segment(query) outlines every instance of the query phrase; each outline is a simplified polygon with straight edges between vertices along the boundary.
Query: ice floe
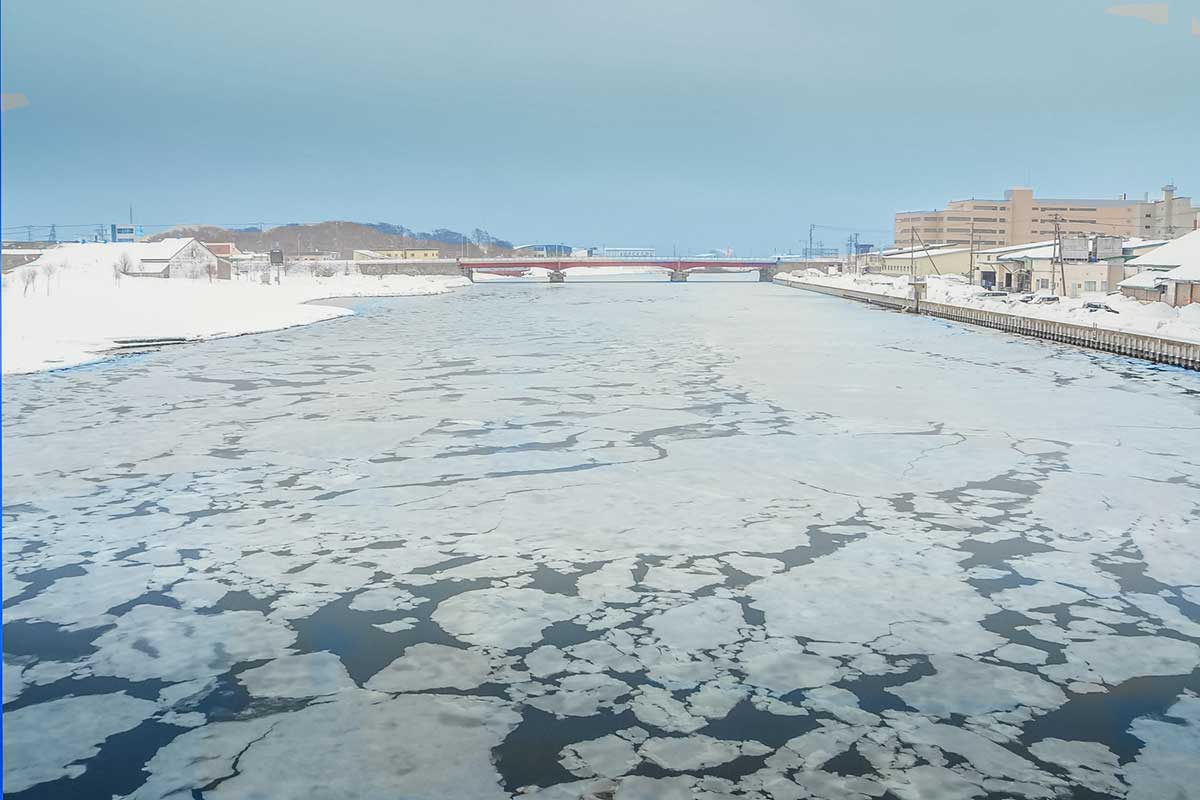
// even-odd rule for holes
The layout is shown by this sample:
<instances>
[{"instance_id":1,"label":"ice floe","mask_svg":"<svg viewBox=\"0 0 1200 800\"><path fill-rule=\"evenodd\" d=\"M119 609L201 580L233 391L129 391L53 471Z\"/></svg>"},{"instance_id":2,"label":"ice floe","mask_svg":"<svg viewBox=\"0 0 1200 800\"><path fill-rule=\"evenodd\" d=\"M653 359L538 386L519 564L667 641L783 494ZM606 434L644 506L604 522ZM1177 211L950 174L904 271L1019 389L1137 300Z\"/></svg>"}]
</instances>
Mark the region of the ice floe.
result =
<instances>
[{"instance_id":1,"label":"ice floe","mask_svg":"<svg viewBox=\"0 0 1200 800\"><path fill-rule=\"evenodd\" d=\"M1027 707L1045 710L1056 708L1066 702L1066 696L1059 687L1035 673L987 663L960 656L933 656L930 660L935 674L885 690L903 699L905 703L923 713L941 717L957 714L970 716L995 711Z\"/></svg>"},{"instance_id":2,"label":"ice floe","mask_svg":"<svg viewBox=\"0 0 1200 800\"><path fill-rule=\"evenodd\" d=\"M418 643L407 648L404 653L371 678L366 684L367 688L387 692L412 692L441 688L472 689L484 682L491 671L491 663L485 655L476 651L429 643Z\"/></svg>"},{"instance_id":3,"label":"ice floe","mask_svg":"<svg viewBox=\"0 0 1200 800\"><path fill-rule=\"evenodd\" d=\"M5 794L15 793L48 781L81 775L86 767L79 763L95 755L108 737L135 727L153 715L158 709L156 703L119 693L67 697L27 706L3 713L4 769L3 785Z\"/></svg>"},{"instance_id":4,"label":"ice floe","mask_svg":"<svg viewBox=\"0 0 1200 800\"><path fill-rule=\"evenodd\" d=\"M241 672L237 678L254 697L305 698L332 694L356 687L338 656L327 652L316 652L297 655L290 655L275 659L262 666Z\"/></svg>"},{"instance_id":5,"label":"ice floe","mask_svg":"<svg viewBox=\"0 0 1200 800\"><path fill-rule=\"evenodd\" d=\"M171 681L184 681L221 674L238 662L273 657L293 642L296 634L281 625L269 621L259 613L248 611L235 611L201 615L157 605L138 605L118 618L114 627L96 638L97 652L89 658L90 667L97 675L112 675L133 680L161 679Z\"/></svg>"},{"instance_id":6,"label":"ice floe","mask_svg":"<svg viewBox=\"0 0 1200 800\"><path fill-rule=\"evenodd\" d=\"M592 609L594 603L582 598L544 592L537 589L501 587L468 591L451 597L441 602L432 614L432 619L450 634L476 645L513 649L531 645L539 641L545 628L556 622L569 620Z\"/></svg>"}]
</instances>

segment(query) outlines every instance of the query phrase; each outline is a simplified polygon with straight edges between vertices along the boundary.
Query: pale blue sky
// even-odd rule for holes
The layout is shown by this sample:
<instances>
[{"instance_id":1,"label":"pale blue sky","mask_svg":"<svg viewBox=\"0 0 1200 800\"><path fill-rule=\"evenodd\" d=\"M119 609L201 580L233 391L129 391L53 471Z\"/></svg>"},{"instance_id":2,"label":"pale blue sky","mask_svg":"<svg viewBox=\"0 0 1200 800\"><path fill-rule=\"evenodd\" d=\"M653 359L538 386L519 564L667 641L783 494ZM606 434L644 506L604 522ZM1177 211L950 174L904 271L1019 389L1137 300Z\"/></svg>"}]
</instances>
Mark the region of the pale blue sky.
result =
<instances>
[{"instance_id":1,"label":"pale blue sky","mask_svg":"<svg viewBox=\"0 0 1200 800\"><path fill-rule=\"evenodd\" d=\"M29 105L3 113L3 226L123 222L131 203L141 223L382 220L420 229L484 227L507 239L701 250L729 246L746 255L797 247L811 222L864 228L863 241L883 240L895 210L936 206L951 198L995 195L1030 179L1040 195L1111 196L1152 192L1173 178L1184 193L1200 196L1200 39L1189 30L1200 0L1171 2L1169 25L1105 14L1106 0L893 1L701 0L330 2L153 2L74 0L6 0L3 4L3 92L24 92ZM845 233L821 232L828 245Z\"/></svg>"}]
</instances>

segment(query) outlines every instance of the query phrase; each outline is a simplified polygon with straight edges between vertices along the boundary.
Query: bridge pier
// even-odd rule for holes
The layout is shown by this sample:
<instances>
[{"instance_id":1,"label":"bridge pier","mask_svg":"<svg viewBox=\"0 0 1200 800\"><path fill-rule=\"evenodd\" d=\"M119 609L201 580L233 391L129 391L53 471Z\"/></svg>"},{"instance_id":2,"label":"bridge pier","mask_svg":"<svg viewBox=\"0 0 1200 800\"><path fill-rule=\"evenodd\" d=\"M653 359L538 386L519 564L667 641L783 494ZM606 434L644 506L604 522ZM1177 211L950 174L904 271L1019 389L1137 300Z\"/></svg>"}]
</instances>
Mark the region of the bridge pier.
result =
<instances>
[{"instance_id":1,"label":"bridge pier","mask_svg":"<svg viewBox=\"0 0 1200 800\"><path fill-rule=\"evenodd\" d=\"M465 276L471 283L475 282L474 274L474 270L469 267L463 267L462 270Z\"/></svg>"},{"instance_id":2,"label":"bridge pier","mask_svg":"<svg viewBox=\"0 0 1200 800\"><path fill-rule=\"evenodd\" d=\"M773 265L759 268L759 282L772 282L779 270L777 265Z\"/></svg>"},{"instance_id":3,"label":"bridge pier","mask_svg":"<svg viewBox=\"0 0 1200 800\"><path fill-rule=\"evenodd\" d=\"M554 270L549 273L549 282L553 284L556 283L565 283L565 274L560 270Z\"/></svg>"},{"instance_id":4,"label":"bridge pier","mask_svg":"<svg viewBox=\"0 0 1200 800\"><path fill-rule=\"evenodd\" d=\"M686 270L678 269L673 269L670 274L669 282L687 282L688 274Z\"/></svg>"}]
</instances>

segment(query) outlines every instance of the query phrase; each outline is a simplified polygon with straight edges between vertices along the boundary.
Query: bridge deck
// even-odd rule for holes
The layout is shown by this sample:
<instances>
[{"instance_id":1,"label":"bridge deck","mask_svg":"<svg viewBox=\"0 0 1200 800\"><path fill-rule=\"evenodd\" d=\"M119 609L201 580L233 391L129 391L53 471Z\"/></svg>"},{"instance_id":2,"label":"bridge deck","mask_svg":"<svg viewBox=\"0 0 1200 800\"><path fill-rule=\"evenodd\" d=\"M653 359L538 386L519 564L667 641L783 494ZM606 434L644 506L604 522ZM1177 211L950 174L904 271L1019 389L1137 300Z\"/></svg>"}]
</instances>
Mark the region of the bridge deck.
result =
<instances>
[{"instance_id":1,"label":"bridge deck","mask_svg":"<svg viewBox=\"0 0 1200 800\"><path fill-rule=\"evenodd\" d=\"M667 270L692 270L708 268L754 270L778 266L776 259L689 259L667 258L638 258L618 259L582 258L531 258L463 259L458 262L464 270L494 271L499 270L520 270L539 268L555 271L578 268L642 268L649 267Z\"/></svg>"}]
</instances>

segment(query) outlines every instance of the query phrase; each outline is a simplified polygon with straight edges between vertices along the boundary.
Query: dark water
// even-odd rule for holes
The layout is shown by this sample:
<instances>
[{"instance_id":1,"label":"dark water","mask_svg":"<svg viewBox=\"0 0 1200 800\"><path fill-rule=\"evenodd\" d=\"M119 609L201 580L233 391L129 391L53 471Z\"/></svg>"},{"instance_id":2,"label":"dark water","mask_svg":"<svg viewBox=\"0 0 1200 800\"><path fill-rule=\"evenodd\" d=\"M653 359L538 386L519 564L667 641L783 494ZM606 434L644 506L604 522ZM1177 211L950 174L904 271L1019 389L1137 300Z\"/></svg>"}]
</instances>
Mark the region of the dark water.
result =
<instances>
[{"instance_id":1,"label":"dark water","mask_svg":"<svg viewBox=\"0 0 1200 800\"><path fill-rule=\"evenodd\" d=\"M5 797L713 797L797 798L1200 797L1200 375L906 316L771 285L694 279L688 283L573 281L563 286L493 283L446 296L353 301L358 315L300 329L127 357L86 368L4 381L4 764Z\"/></svg>"}]
</instances>

